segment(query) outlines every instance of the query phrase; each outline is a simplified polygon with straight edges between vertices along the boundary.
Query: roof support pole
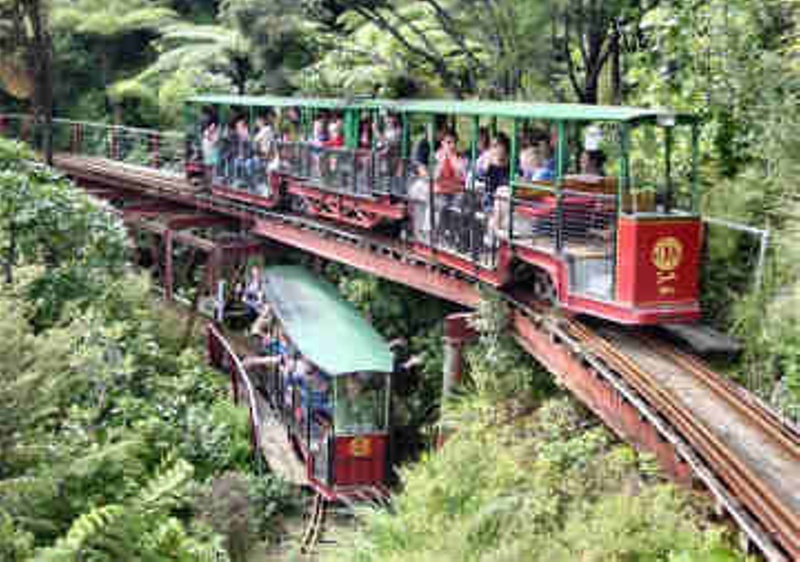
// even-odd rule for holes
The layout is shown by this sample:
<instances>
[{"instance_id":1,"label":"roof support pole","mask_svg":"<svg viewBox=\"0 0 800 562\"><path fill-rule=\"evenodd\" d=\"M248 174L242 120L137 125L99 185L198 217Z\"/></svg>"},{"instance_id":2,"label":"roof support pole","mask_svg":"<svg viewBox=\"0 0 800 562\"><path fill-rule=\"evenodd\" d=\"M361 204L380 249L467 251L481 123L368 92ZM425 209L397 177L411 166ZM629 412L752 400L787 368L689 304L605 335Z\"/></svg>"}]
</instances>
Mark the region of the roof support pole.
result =
<instances>
[{"instance_id":1,"label":"roof support pole","mask_svg":"<svg viewBox=\"0 0 800 562\"><path fill-rule=\"evenodd\" d=\"M563 192L565 169L565 157L567 153L566 138L566 130L564 121L557 122L557 135L555 180L557 192L556 195L556 237L555 241L556 245L556 253L562 253L566 242L564 229L565 227L564 198Z\"/></svg>"},{"instance_id":2,"label":"roof support pole","mask_svg":"<svg viewBox=\"0 0 800 562\"><path fill-rule=\"evenodd\" d=\"M439 238L436 235L436 226L435 195L434 193L435 187L436 160L435 156L437 148L436 143L437 133L436 129L437 125L435 116L431 115L427 130L427 138L429 146L428 157L429 184L428 201L429 226L428 237L428 242L434 251Z\"/></svg>"},{"instance_id":3,"label":"roof support pole","mask_svg":"<svg viewBox=\"0 0 800 562\"><path fill-rule=\"evenodd\" d=\"M699 212L700 202L700 196L698 172L699 146L699 135L700 133L699 124L694 120L691 125L691 177L692 199L692 212L697 213Z\"/></svg>"},{"instance_id":4,"label":"roof support pole","mask_svg":"<svg viewBox=\"0 0 800 562\"><path fill-rule=\"evenodd\" d=\"M473 192L478 173L477 164L479 148L478 145L479 142L480 120L479 116L473 116L470 139L470 158L472 171L469 176L469 190Z\"/></svg>"},{"instance_id":5,"label":"roof support pole","mask_svg":"<svg viewBox=\"0 0 800 562\"><path fill-rule=\"evenodd\" d=\"M677 202L676 194L674 192L674 186L672 180L672 166L673 132L671 127L667 126L664 129L664 180L665 187L664 202L666 212L670 212L673 207Z\"/></svg>"},{"instance_id":6,"label":"roof support pole","mask_svg":"<svg viewBox=\"0 0 800 562\"><path fill-rule=\"evenodd\" d=\"M514 231L515 186L517 178L517 164L519 149L519 119L514 118L512 122L512 127L510 143L509 166L509 198L508 233L507 237L509 245L513 245Z\"/></svg>"},{"instance_id":7,"label":"roof support pole","mask_svg":"<svg viewBox=\"0 0 800 562\"><path fill-rule=\"evenodd\" d=\"M173 231L167 228L163 233L164 270L163 274L164 292L165 301L172 302L174 297L173 246Z\"/></svg>"}]
</instances>

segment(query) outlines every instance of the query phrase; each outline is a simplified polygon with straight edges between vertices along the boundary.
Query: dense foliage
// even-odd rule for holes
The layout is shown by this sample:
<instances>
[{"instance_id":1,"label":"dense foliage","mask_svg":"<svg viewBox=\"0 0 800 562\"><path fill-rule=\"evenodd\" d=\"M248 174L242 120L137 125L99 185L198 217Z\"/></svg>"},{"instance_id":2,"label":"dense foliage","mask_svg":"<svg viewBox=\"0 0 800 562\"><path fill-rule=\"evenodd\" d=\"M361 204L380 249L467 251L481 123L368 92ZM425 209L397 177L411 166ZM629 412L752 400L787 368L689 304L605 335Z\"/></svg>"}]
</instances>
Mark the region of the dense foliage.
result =
<instances>
[{"instance_id":1,"label":"dense foliage","mask_svg":"<svg viewBox=\"0 0 800 562\"><path fill-rule=\"evenodd\" d=\"M547 401L533 414L500 423L496 403L477 399L461 404L461 415L453 414L458 420L458 432L451 436L443 448L401 473L406 491L395 500L392 511L368 514L363 530L339 538L346 547L333 554L332 559L365 562L413 560L418 561L574 561L641 560L678 562L686 560L731 561L738 559L727 549L720 529L707 526L694 500L653 476L652 460L638 457L630 448L615 444L606 431L590 422L568 399Z\"/></svg>"},{"instance_id":2,"label":"dense foliage","mask_svg":"<svg viewBox=\"0 0 800 562\"><path fill-rule=\"evenodd\" d=\"M274 532L275 517L292 502L288 487L273 477L253 473L247 412L231 404L225 378L207 368L195 346L184 349L175 320L153 307L148 282L123 270L124 231L110 212L46 168L6 156L20 148L2 144L3 204L13 200L17 211L4 215L3 244L17 229L13 279L0 289L0 552L3 560L73 561L244 559L241 548ZM231 515L224 524L203 506L228 501ZM231 481L243 491L238 502L216 491ZM80 277L68 277L72 270L82 273ZM243 525L227 525L234 518Z\"/></svg>"},{"instance_id":3,"label":"dense foliage","mask_svg":"<svg viewBox=\"0 0 800 562\"><path fill-rule=\"evenodd\" d=\"M9 56L0 66L0 105L25 107L26 100L45 103L34 87L44 69L31 63L51 38L45 33L33 34L34 22L52 26L54 88L57 114L163 127L179 127L182 99L198 91L257 93L376 94L383 96L447 96L666 105L703 116L702 156L706 214L770 230L768 259L762 271L756 272L762 238L709 226L708 265L704 273L704 304L708 320L743 337L747 351L735 374L766 398L774 397L791 409L799 402L797 353L790 342L798 339L789 308L780 304L797 290L797 177L800 124L795 109L800 92L797 34L800 9L795 1L772 0L634 1L534 0L203 0L139 0L135 2L4 0L0 3L0 43Z\"/></svg>"},{"instance_id":4,"label":"dense foliage","mask_svg":"<svg viewBox=\"0 0 800 562\"><path fill-rule=\"evenodd\" d=\"M703 295L707 320L742 337L746 353L731 373L770 401L800 418L800 240L798 236L800 149L799 3L795 0L544 0L0 0L0 106L41 114L53 101L58 115L177 129L182 99L196 92L355 94L505 98L674 107L700 115L704 121L701 151L705 214L770 230L765 268L756 274L761 238L710 226ZM84 547L95 560L111 559L123 548L142 559L194 557L223 547L212 528L228 538L228 551L239 557L252 526L261 535L271 526L240 515L244 494L270 514L284 495L280 483L252 483L242 414L224 400L222 387L191 352L183 353L164 325L148 311L145 286L124 277L124 230L100 204L71 189L54 171L31 163L31 155L18 145L0 144L0 258L6 283L0 301L0 559L63 558ZM480 397L441 456L432 456L404 474L410 490L398 503L398 517L378 514L358 539L366 559L414 558L506 560L536 556L543 560L647 559L666 560L712 559L719 535L702 529L685 499L648 477L634 476L641 463L599 430L575 426L572 408L556 402L504 430L484 402L516 398L510 412L529 412L552 388L514 343L494 336L502 314L488 320L481 344L469 353L466 388ZM399 426L418 427L437 419L442 357L438 321L447 309L384 282L350 272L332 271L330 275L387 337L398 340L410 373L398 388L394 412ZM221 521L197 508L199 499L230 515ZM595 543L585 545L579 522L583 522ZM635 521L653 521L651 535Z\"/></svg>"}]
</instances>

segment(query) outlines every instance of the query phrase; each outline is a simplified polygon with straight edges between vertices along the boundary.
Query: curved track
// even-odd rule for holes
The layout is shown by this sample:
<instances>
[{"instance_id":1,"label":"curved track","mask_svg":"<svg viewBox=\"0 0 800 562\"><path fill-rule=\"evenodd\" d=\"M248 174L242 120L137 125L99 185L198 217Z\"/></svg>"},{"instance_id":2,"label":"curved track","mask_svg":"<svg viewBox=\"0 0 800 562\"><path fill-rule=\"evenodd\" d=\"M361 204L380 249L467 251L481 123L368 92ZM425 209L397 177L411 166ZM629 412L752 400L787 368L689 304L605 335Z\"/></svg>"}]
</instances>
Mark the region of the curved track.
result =
<instances>
[{"instance_id":1,"label":"curved track","mask_svg":"<svg viewBox=\"0 0 800 562\"><path fill-rule=\"evenodd\" d=\"M651 438L634 440L640 446L661 451L667 449L693 478L701 481L769 561L800 560L800 437L745 392L718 376L695 358L685 354L667 343L614 327L593 328L574 319L563 318L522 298L505 295L514 312L514 326L521 343L620 434L630 438L628 428L646 425ZM253 232L333 260L352 254L349 264L466 306L473 306L479 297L473 280L414 254L396 242L298 216L259 209L194 193L182 178L105 160L60 156L55 164L82 181L125 189L238 218L251 224ZM590 399L604 392L618 397L612 408L598 408ZM636 419L625 419L624 411L633 412ZM572 378L564 377L562 371L572 369Z\"/></svg>"},{"instance_id":2,"label":"curved track","mask_svg":"<svg viewBox=\"0 0 800 562\"><path fill-rule=\"evenodd\" d=\"M800 437L794 434L767 410L749 399L741 390L711 371L698 360L659 340L649 337L628 334L609 327L595 332L576 322L570 322L567 330L616 371L623 375L630 385L667 419L672 427L691 443L693 449L714 472L745 508L748 515L760 524L767 533L775 537L792 559L800 558Z\"/></svg>"}]
</instances>

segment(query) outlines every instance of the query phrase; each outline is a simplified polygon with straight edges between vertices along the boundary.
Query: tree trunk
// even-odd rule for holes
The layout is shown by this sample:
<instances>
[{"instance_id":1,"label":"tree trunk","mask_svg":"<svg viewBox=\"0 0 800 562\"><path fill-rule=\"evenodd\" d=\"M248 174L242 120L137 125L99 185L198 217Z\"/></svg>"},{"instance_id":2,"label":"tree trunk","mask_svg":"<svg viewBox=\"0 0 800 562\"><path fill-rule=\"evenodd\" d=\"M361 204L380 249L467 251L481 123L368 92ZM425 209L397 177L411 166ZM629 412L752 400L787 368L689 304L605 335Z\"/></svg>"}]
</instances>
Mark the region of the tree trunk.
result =
<instances>
[{"instance_id":1,"label":"tree trunk","mask_svg":"<svg viewBox=\"0 0 800 562\"><path fill-rule=\"evenodd\" d=\"M26 3L32 34L28 49L29 63L33 70L35 84L33 98L34 126L40 130L41 137L41 149L48 164L52 164L53 145L52 140L52 120L53 104L52 81L52 37L48 20L47 7L39 0L33 0Z\"/></svg>"},{"instance_id":2,"label":"tree trunk","mask_svg":"<svg viewBox=\"0 0 800 562\"><path fill-rule=\"evenodd\" d=\"M4 271L4 275L6 284L11 285L13 282L13 270L16 257L16 230L13 221L9 228L9 243L7 251L6 261L3 265Z\"/></svg>"},{"instance_id":3,"label":"tree trunk","mask_svg":"<svg viewBox=\"0 0 800 562\"><path fill-rule=\"evenodd\" d=\"M598 103L599 95L599 69L590 67L587 68L587 69L583 95L583 103L596 105Z\"/></svg>"},{"instance_id":4,"label":"tree trunk","mask_svg":"<svg viewBox=\"0 0 800 562\"><path fill-rule=\"evenodd\" d=\"M621 54L619 33L613 33L611 40L611 75L613 102L616 105L621 105L623 100L622 81Z\"/></svg>"}]
</instances>

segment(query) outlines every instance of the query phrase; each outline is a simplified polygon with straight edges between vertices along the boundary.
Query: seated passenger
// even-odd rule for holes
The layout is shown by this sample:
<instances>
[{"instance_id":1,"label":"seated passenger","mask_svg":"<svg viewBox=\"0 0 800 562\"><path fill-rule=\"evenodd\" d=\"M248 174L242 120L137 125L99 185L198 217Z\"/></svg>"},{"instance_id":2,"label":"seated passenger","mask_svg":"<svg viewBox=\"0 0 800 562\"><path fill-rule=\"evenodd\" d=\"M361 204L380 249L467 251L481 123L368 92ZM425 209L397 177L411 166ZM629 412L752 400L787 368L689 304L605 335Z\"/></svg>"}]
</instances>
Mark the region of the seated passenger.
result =
<instances>
[{"instance_id":1,"label":"seated passenger","mask_svg":"<svg viewBox=\"0 0 800 562\"><path fill-rule=\"evenodd\" d=\"M376 121L373 126L373 134L375 135L377 143L377 148L381 150L391 150L401 144L402 138L402 128L396 115L391 114L386 116L384 122L384 126L382 131L378 128L378 124Z\"/></svg>"},{"instance_id":2,"label":"seated passenger","mask_svg":"<svg viewBox=\"0 0 800 562\"><path fill-rule=\"evenodd\" d=\"M390 114L385 117L382 131L378 126L377 120L373 124L373 134L375 138L375 145L380 158L378 162L378 174L391 176L393 178L391 188L393 192L405 192L405 187L400 179L403 175L404 163L401 158L401 147L403 135L403 130L397 115Z\"/></svg>"},{"instance_id":3,"label":"seated passenger","mask_svg":"<svg viewBox=\"0 0 800 562\"><path fill-rule=\"evenodd\" d=\"M331 148L340 148L344 147L345 143L343 132L343 124L341 118L337 117L328 124L328 139L322 143L324 147Z\"/></svg>"},{"instance_id":4,"label":"seated passenger","mask_svg":"<svg viewBox=\"0 0 800 562\"><path fill-rule=\"evenodd\" d=\"M211 188L214 172L220 161L220 149L219 145L220 135L218 123L215 119L209 121L203 131L202 138L202 149L204 172L204 188L209 189Z\"/></svg>"},{"instance_id":5,"label":"seated passenger","mask_svg":"<svg viewBox=\"0 0 800 562\"><path fill-rule=\"evenodd\" d=\"M477 178L481 179L485 176L491 156L491 141L488 129L482 126L479 130L479 136L477 150L478 157L474 167L476 176Z\"/></svg>"},{"instance_id":6,"label":"seated passenger","mask_svg":"<svg viewBox=\"0 0 800 562\"><path fill-rule=\"evenodd\" d=\"M253 319L257 318L264 303L263 286L260 273L260 269L256 266L251 267L251 274L245 287L242 299Z\"/></svg>"},{"instance_id":7,"label":"seated passenger","mask_svg":"<svg viewBox=\"0 0 800 562\"><path fill-rule=\"evenodd\" d=\"M555 166L549 148L549 144L543 143L537 143L525 149L520 155L520 166L524 180L536 182L552 182L555 178Z\"/></svg>"},{"instance_id":8,"label":"seated passenger","mask_svg":"<svg viewBox=\"0 0 800 562\"><path fill-rule=\"evenodd\" d=\"M412 160L415 170L415 175L424 177L428 177L428 169L430 161L431 146L427 134L417 141L412 152ZM446 116L437 115L435 118L435 126L436 136L435 140L436 146L440 144L446 131Z\"/></svg>"},{"instance_id":9,"label":"seated passenger","mask_svg":"<svg viewBox=\"0 0 800 562\"><path fill-rule=\"evenodd\" d=\"M605 154L600 150L585 150L581 156L580 162L582 174L599 177L604 177Z\"/></svg>"},{"instance_id":10,"label":"seated passenger","mask_svg":"<svg viewBox=\"0 0 800 562\"><path fill-rule=\"evenodd\" d=\"M312 146L323 147L328 140L328 123L324 116L320 115L315 118L312 125L312 137L309 142Z\"/></svg>"},{"instance_id":11,"label":"seated passenger","mask_svg":"<svg viewBox=\"0 0 800 562\"><path fill-rule=\"evenodd\" d=\"M358 147L363 150L368 150L372 148L372 130L373 128L371 124L370 119L365 118L360 121L359 126L359 130Z\"/></svg>"},{"instance_id":12,"label":"seated passenger","mask_svg":"<svg viewBox=\"0 0 800 562\"><path fill-rule=\"evenodd\" d=\"M276 136L273 120L273 113L269 111L265 114L259 115L256 120L256 133L254 139L255 149L259 156L269 161L271 158L274 148L274 143Z\"/></svg>"},{"instance_id":13,"label":"seated passenger","mask_svg":"<svg viewBox=\"0 0 800 562\"><path fill-rule=\"evenodd\" d=\"M509 159L510 141L507 135L501 132L492 140L486 167L485 172L482 178L485 183L483 206L486 212L491 212L493 206L495 193L498 187L509 185Z\"/></svg>"}]
</instances>

